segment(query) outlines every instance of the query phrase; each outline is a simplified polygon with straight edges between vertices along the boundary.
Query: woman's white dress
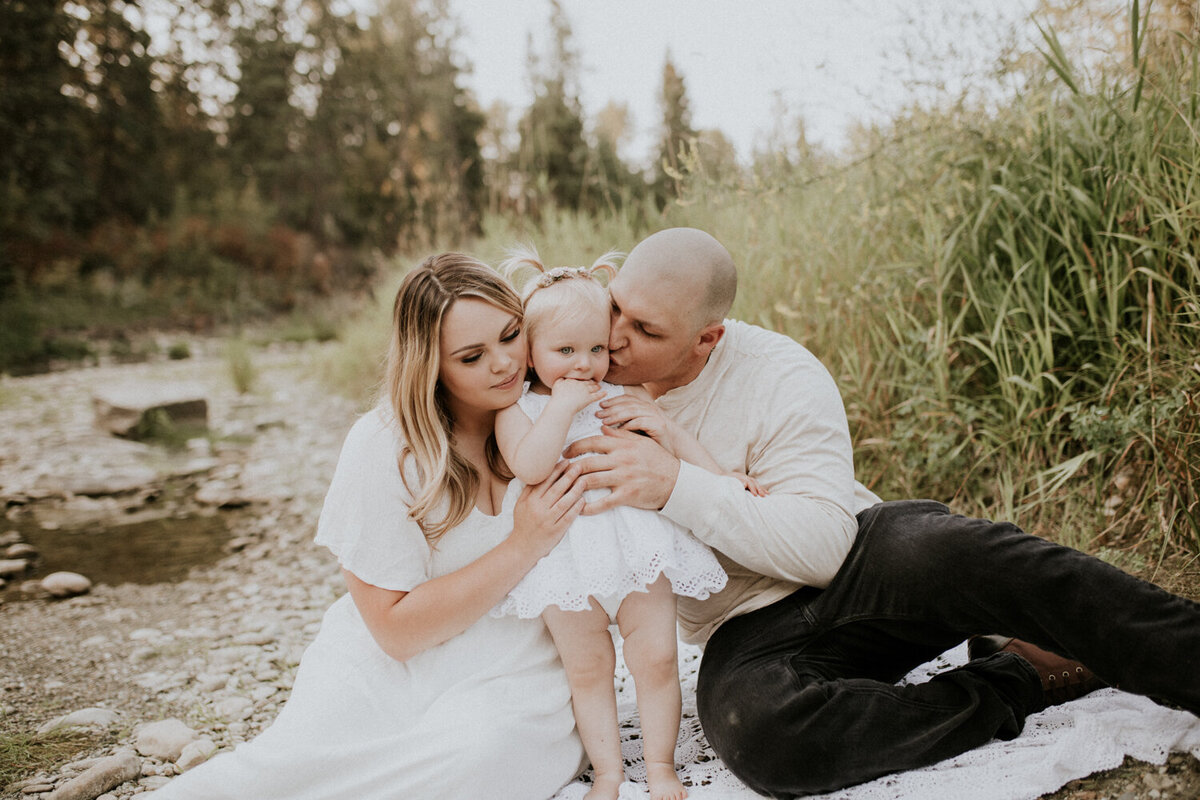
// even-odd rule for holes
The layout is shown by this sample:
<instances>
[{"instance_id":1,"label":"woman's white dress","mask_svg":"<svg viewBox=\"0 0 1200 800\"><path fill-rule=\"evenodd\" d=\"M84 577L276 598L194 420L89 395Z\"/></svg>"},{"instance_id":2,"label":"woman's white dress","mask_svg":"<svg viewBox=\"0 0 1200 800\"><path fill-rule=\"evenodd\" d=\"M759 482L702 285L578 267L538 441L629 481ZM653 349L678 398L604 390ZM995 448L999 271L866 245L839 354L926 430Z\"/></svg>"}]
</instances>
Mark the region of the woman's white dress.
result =
<instances>
[{"instance_id":1,"label":"woman's white dress","mask_svg":"<svg viewBox=\"0 0 1200 800\"><path fill-rule=\"evenodd\" d=\"M374 641L348 594L326 611L319 633L302 658L290 698L273 724L255 739L182 775L151 795L156 800L426 800L474 798L545 800L576 775L584 764L582 747L574 727L569 690L554 646L541 620L485 616L460 635L401 663L386 655ZM518 483L513 481L495 518L477 511L430 547L419 528L405 516L409 500L397 466L399 443L386 411L378 408L359 419L347 437L321 516L316 541L330 548L342 566L366 582L386 589L407 591L432 578L457 570L485 553L510 534Z\"/></svg>"},{"instance_id":2,"label":"woman's white dress","mask_svg":"<svg viewBox=\"0 0 1200 800\"><path fill-rule=\"evenodd\" d=\"M551 604L572 612L591 608L589 596L597 598L607 608L615 609L629 592L643 591L661 575L667 575L675 594L702 599L723 588L728 578L711 551L686 529L654 511L620 505L601 514L577 517L557 546L537 564L493 611L493 615L513 615L525 618L538 616ZM574 415L565 444L601 434L602 423L596 416L601 401L596 401ZM549 404L550 396L530 392L528 383L517 405L534 422ZM601 382L606 398L623 394L623 387ZM585 492L585 500L592 501L608 494L607 488Z\"/></svg>"}]
</instances>

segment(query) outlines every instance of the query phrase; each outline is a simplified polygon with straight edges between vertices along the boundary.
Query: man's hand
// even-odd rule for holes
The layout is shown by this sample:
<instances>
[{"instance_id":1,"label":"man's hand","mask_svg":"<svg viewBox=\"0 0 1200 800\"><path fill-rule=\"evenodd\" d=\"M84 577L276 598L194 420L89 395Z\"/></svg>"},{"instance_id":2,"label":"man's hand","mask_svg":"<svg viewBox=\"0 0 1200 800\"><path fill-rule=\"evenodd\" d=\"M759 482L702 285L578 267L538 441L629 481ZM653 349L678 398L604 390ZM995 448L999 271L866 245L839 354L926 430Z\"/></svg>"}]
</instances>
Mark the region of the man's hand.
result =
<instances>
[{"instance_id":1,"label":"man's hand","mask_svg":"<svg viewBox=\"0 0 1200 800\"><path fill-rule=\"evenodd\" d=\"M652 510L661 510L671 496L680 467L680 461L651 439L635 433L605 427L602 436L595 436L580 440L569 446L563 454L567 459L590 453L594 454L577 462L584 474L579 480L586 489L609 488L612 492L601 499L585 504L583 511L585 515L595 514L620 505L625 505Z\"/></svg>"},{"instance_id":2,"label":"man's hand","mask_svg":"<svg viewBox=\"0 0 1200 800\"><path fill-rule=\"evenodd\" d=\"M596 415L605 426L631 431L640 431L661 445L671 454L679 456L675 443L678 427L654 402L625 393L605 400L601 404L601 409Z\"/></svg>"}]
</instances>

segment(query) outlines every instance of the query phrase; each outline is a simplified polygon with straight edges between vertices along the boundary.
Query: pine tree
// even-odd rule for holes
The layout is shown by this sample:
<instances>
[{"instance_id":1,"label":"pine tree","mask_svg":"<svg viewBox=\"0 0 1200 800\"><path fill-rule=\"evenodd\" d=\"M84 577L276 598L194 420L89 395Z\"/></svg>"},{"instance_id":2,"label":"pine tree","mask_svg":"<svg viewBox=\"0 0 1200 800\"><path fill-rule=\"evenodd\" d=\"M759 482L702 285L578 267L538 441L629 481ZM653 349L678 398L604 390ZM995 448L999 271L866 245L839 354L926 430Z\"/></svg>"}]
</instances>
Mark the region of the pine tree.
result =
<instances>
[{"instance_id":1,"label":"pine tree","mask_svg":"<svg viewBox=\"0 0 1200 800\"><path fill-rule=\"evenodd\" d=\"M659 101L663 116L658 159L656 163L654 185L655 195L661 206L671 197L677 196L679 188L677 176L680 171L680 153L692 143L697 134L692 125L690 105L683 75L678 71L668 51L664 64Z\"/></svg>"},{"instance_id":2,"label":"pine tree","mask_svg":"<svg viewBox=\"0 0 1200 800\"><path fill-rule=\"evenodd\" d=\"M287 15L281 4L277 2L235 33L233 42L238 61L237 93L233 101L228 128L228 148L231 165L240 185L251 187L287 220L295 224L299 213L294 206L298 188L295 183L295 171L298 167L293 151L302 121L302 111L293 103L294 85L297 81L296 59L302 48L286 31Z\"/></svg>"},{"instance_id":3,"label":"pine tree","mask_svg":"<svg viewBox=\"0 0 1200 800\"><path fill-rule=\"evenodd\" d=\"M94 203L77 211L81 223L90 224L109 219L125 219L136 223L145 221L153 211L161 213L168 208L171 195L163 179L161 153L164 140L163 121L154 89L149 35L133 22L139 15L138 0L81 0L88 17L81 22L82 38L90 44L83 62L84 83L76 88L83 92L85 105L90 112L85 122L87 133L86 174L95 189Z\"/></svg>"},{"instance_id":4,"label":"pine tree","mask_svg":"<svg viewBox=\"0 0 1200 800\"><path fill-rule=\"evenodd\" d=\"M66 13L62 0L13 0L0 4L0 140L4 143L0 150L0 248L3 242L47 236L53 227L73 227L78 209L92 200L86 183L80 180L86 137L84 109L78 98L62 91L65 86L78 86L83 80L79 69L68 64L59 52L61 43L74 41L79 20ZM9 264L9 259L0 254L0 264Z\"/></svg>"},{"instance_id":5,"label":"pine tree","mask_svg":"<svg viewBox=\"0 0 1200 800\"><path fill-rule=\"evenodd\" d=\"M310 225L314 230L335 231L350 245L368 244L391 250L402 237L433 234L448 227L476 229L482 202L482 169L478 139L485 117L470 106L459 79L444 3L421 3L416 0L389 0L364 26L331 14L323 21L320 38L326 48L337 54L335 71L321 80L316 112L308 125L302 159L309 163L307 193L313 201Z\"/></svg>"},{"instance_id":6,"label":"pine tree","mask_svg":"<svg viewBox=\"0 0 1200 800\"><path fill-rule=\"evenodd\" d=\"M570 25L558 0L552 0L550 24L553 35L551 59L544 71L540 69L535 55L530 52L530 71L535 93L533 102L519 123L520 139L516 169L525 176L528 190L538 192L533 187L544 186L555 203L568 208L578 208L584 203L586 174L589 162L589 150L584 135L584 122L577 88L578 58L572 47Z\"/></svg>"}]
</instances>

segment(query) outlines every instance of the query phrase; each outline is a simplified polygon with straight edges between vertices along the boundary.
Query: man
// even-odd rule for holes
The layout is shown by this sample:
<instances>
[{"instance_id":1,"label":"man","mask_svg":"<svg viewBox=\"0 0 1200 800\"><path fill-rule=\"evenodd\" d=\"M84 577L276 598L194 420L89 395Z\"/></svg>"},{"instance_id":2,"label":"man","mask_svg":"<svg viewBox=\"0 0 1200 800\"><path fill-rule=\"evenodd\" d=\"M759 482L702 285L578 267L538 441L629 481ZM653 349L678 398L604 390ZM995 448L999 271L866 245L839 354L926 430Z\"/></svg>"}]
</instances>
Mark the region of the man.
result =
<instances>
[{"instance_id":1,"label":"man","mask_svg":"<svg viewBox=\"0 0 1200 800\"><path fill-rule=\"evenodd\" d=\"M730 254L713 237L696 229L669 229L638 243L609 287L613 304L609 381L646 384L660 409L695 435L725 470L747 472L770 492L756 498L737 481L677 460L650 438L614 428L570 447L566 456L593 453L585 462L587 488L610 487L613 493L587 507L587 514L620 504L659 509L712 547L730 576L726 589L702 602L680 598L680 622L685 640L706 644L698 677L697 708L709 742L733 773L758 792L780 798L823 792L943 760L993 739L1016 737L1029 714L1108 684L1169 701L1200 714L1200 607L1084 554L1026 534L1011 524L958 517L934 501L881 502L853 478L851 445L843 405L832 378L812 354L788 337L725 318L736 292L736 271ZM985 648L979 639L967 664L914 687L893 685L908 671L976 633L1018 638ZM628 418L631 399L615 399L601 417Z\"/></svg>"}]
</instances>

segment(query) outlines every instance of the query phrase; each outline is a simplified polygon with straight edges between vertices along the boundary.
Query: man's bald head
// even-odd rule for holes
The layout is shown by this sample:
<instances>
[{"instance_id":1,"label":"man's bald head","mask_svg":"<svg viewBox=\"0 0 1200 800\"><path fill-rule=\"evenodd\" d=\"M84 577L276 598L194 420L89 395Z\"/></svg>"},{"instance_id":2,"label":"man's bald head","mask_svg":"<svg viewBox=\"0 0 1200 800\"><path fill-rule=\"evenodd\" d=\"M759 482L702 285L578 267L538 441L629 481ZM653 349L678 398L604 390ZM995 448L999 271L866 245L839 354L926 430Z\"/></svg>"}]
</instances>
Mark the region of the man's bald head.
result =
<instances>
[{"instance_id":1,"label":"man's bald head","mask_svg":"<svg viewBox=\"0 0 1200 800\"><path fill-rule=\"evenodd\" d=\"M679 305L697 330L712 324L719 324L729 312L736 294L737 282L736 268L729 252L710 234L694 228L671 228L652 234L633 248L623 265L617 279L623 282L636 283Z\"/></svg>"}]
</instances>

